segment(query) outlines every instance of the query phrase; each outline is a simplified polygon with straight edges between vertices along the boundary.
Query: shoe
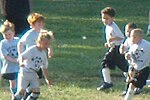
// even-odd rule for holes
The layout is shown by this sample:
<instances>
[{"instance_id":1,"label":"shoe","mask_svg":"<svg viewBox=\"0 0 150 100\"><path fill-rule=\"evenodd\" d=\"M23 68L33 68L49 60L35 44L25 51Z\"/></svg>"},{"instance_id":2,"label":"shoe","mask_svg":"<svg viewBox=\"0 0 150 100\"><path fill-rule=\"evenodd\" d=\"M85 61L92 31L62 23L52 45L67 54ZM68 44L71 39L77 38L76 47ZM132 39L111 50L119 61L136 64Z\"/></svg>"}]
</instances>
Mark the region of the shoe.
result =
<instances>
[{"instance_id":1,"label":"shoe","mask_svg":"<svg viewBox=\"0 0 150 100\"><path fill-rule=\"evenodd\" d=\"M120 96L125 96L127 92L125 91L124 90Z\"/></svg>"},{"instance_id":2,"label":"shoe","mask_svg":"<svg viewBox=\"0 0 150 100\"><path fill-rule=\"evenodd\" d=\"M142 91L142 89L141 88L137 88L135 91L134 95L137 95L141 93Z\"/></svg>"},{"instance_id":3,"label":"shoe","mask_svg":"<svg viewBox=\"0 0 150 100\"><path fill-rule=\"evenodd\" d=\"M112 85L114 84L110 83L104 82L101 86L96 89L99 90L103 90L108 89L114 86Z\"/></svg>"}]
</instances>

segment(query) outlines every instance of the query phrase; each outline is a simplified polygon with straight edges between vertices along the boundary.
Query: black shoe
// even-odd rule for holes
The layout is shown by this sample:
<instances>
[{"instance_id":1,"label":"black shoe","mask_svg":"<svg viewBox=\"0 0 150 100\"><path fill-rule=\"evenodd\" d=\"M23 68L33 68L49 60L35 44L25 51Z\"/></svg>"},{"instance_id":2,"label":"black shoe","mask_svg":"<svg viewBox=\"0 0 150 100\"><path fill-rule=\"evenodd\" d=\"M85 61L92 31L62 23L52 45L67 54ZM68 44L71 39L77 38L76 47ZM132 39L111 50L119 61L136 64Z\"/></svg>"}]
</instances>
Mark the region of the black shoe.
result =
<instances>
[{"instance_id":1,"label":"black shoe","mask_svg":"<svg viewBox=\"0 0 150 100\"><path fill-rule=\"evenodd\" d=\"M141 93L142 91L142 89L141 88L137 88L134 94L135 95L137 95Z\"/></svg>"},{"instance_id":2,"label":"black shoe","mask_svg":"<svg viewBox=\"0 0 150 100\"><path fill-rule=\"evenodd\" d=\"M112 85L114 84L110 83L104 82L101 86L96 89L99 90L103 90L108 89L114 86Z\"/></svg>"}]
</instances>

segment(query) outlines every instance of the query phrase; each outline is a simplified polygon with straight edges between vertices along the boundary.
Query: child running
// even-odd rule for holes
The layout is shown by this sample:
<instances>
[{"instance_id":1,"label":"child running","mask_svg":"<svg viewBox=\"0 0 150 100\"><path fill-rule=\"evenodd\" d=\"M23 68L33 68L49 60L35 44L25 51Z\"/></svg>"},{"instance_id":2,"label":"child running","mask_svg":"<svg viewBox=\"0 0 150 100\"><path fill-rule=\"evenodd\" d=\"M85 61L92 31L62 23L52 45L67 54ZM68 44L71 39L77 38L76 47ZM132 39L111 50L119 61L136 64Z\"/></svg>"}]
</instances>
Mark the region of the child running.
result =
<instances>
[{"instance_id":1,"label":"child running","mask_svg":"<svg viewBox=\"0 0 150 100\"><path fill-rule=\"evenodd\" d=\"M131 31L131 33L130 38L131 36L131 40L133 44L133 45L130 46L129 50L130 51L126 53L125 56L126 59L131 61L130 65L129 78L129 87L125 96L124 100L132 100L133 95L135 91L133 90L137 88L142 88L145 84L146 86L146 81L149 75L150 67L149 69L150 55L150 42L147 41L143 39L143 31L140 29L138 28Z\"/></svg>"},{"instance_id":2,"label":"child running","mask_svg":"<svg viewBox=\"0 0 150 100\"><path fill-rule=\"evenodd\" d=\"M121 44L122 44L124 40L124 36L121 31L117 25L114 21L115 14L116 14L114 9L110 7L107 7L105 8L101 11L102 21L106 27L105 29L106 39L107 42L105 43L105 47L109 49L105 55L103 59L101 64L103 68L102 69L102 73L104 81L103 84L98 87L97 90L104 90L112 87L113 86L110 75L110 69L115 69L115 66L118 66L123 72L127 72L128 70L128 66L127 62L124 57L124 56L119 53L119 48Z\"/></svg>"}]
</instances>

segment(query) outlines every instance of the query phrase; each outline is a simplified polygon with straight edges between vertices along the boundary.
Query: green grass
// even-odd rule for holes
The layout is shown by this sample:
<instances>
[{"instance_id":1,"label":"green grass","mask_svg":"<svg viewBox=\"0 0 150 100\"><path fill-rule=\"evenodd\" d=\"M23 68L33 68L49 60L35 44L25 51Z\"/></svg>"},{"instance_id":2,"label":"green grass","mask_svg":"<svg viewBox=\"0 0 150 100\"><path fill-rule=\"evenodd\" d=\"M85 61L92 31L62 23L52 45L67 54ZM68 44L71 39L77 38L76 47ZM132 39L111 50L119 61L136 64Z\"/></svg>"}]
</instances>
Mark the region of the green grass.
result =
<instances>
[{"instance_id":1,"label":"green grass","mask_svg":"<svg viewBox=\"0 0 150 100\"><path fill-rule=\"evenodd\" d=\"M128 22L132 22L136 23L138 27L142 28L146 34L148 23L148 10L150 9L148 0L104 0L35 0L33 4L33 12L38 12L43 14L46 18L46 29L51 30L55 33L55 40L53 43L54 55L53 59L50 60L49 64L49 68L50 78L55 81L55 85L51 88L47 88L47 86L43 85L41 87L41 94L39 100L110 100L108 99L115 100L121 100L122 98L120 95L124 89L125 84L123 81L124 78L121 71L118 69L112 72L112 79L115 85L110 91L101 92L96 90L97 85L102 82L101 74L99 73L101 60L104 55L106 50L103 45L104 44L103 25L101 21L99 13L101 9L107 6L111 6L115 8L117 12L116 18L116 22L123 32L124 28L124 25L128 23ZM7 100L11 97L8 89L8 85L4 80L0 87L0 100ZM150 88L145 87L142 94L134 97L134 100L149 100L150 96ZM82 39L82 36L86 36L88 39ZM145 37L148 39L150 37Z\"/></svg>"}]
</instances>

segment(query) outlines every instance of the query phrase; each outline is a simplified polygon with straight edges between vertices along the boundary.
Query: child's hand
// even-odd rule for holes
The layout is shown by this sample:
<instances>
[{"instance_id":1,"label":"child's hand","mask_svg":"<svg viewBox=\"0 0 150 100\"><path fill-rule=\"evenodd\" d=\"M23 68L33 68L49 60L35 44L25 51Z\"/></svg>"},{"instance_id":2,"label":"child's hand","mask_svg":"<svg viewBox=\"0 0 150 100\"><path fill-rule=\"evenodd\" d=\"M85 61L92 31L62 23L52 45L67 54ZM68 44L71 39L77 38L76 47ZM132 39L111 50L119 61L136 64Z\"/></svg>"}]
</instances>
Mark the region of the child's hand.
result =
<instances>
[{"instance_id":1,"label":"child's hand","mask_svg":"<svg viewBox=\"0 0 150 100\"><path fill-rule=\"evenodd\" d=\"M46 79L45 80L48 86L52 86L53 84L54 83L50 80Z\"/></svg>"},{"instance_id":2,"label":"child's hand","mask_svg":"<svg viewBox=\"0 0 150 100\"><path fill-rule=\"evenodd\" d=\"M119 47L120 54L123 54L125 50L125 48L124 44L121 44L120 49Z\"/></svg>"},{"instance_id":3,"label":"child's hand","mask_svg":"<svg viewBox=\"0 0 150 100\"><path fill-rule=\"evenodd\" d=\"M49 48L48 49L48 57L51 58L52 58L53 54L53 50Z\"/></svg>"},{"instance_id":4,"label":"child's hand","mask_svg":"<svg viewBox=\"0 0 150 100\"><path fill-rule=\"evenodd\" d=\"M103 45L107 48L109 48L109 47L108 43L106 43Z\"/></svg>"},{"instance_id":5,"label":"child's hand","mask_svg":"<svg viewBox=\"0 0 150 100\"><path fill-rule=\"evenodd\" d=\"M126 53L125 55L125 59L128 60L132 59L131 58L129 53Z\"/></svg>"},{"instance_id":6,"label":"child's hand","mask_svg":"<svg viewBox=\"0 0 150 100\"><path fill-rule=\"evenodd\" d=\"M23 63L19 63L20 68L21 67L24 67L24 63L22 62Z\"/></svg>"}]
</instances>

